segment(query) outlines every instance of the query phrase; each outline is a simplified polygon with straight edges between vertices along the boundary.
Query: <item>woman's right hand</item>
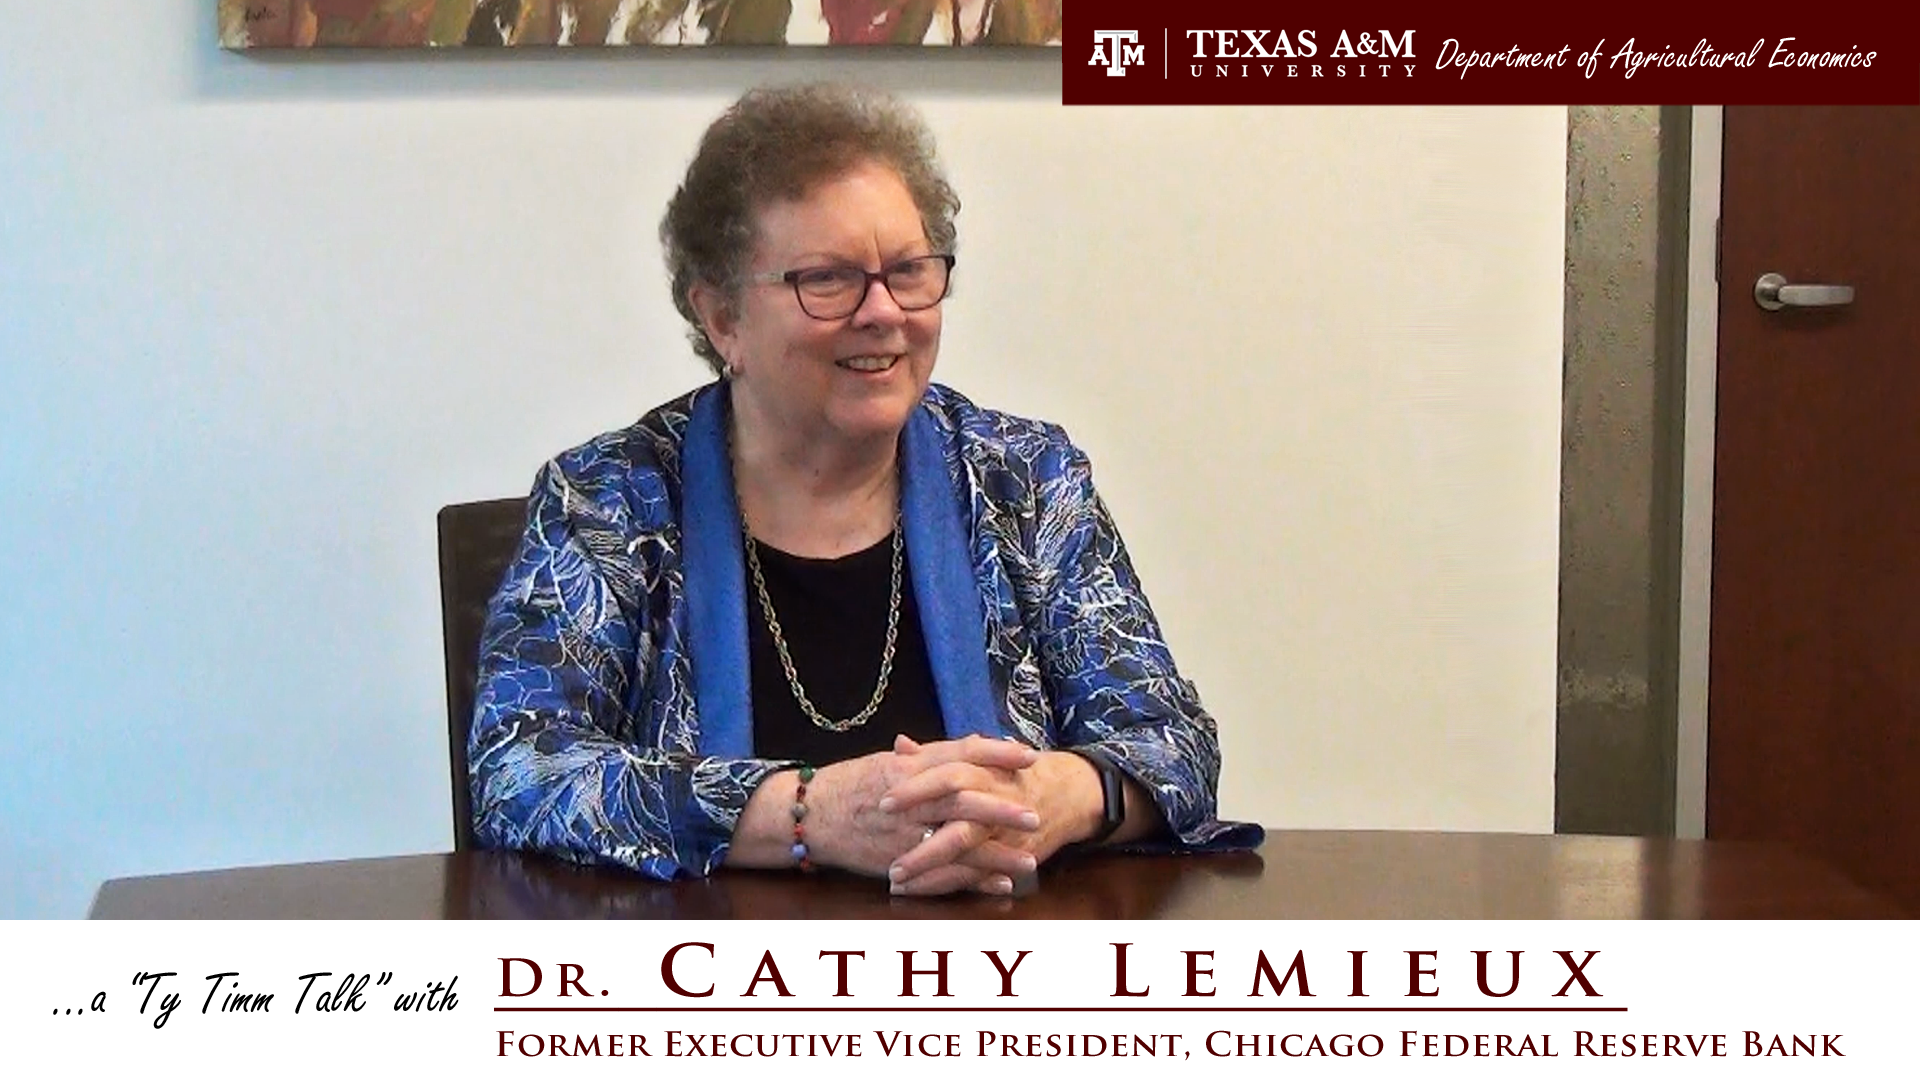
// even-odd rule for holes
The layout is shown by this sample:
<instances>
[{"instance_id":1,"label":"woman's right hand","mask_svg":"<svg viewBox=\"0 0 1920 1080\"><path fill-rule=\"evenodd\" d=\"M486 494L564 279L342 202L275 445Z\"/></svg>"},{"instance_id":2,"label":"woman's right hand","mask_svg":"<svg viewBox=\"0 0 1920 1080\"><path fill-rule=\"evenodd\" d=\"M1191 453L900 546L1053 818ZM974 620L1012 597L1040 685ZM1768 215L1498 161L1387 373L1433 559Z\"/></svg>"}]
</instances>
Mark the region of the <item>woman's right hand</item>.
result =
<instances>
[{"instance_id":1,"label":"woman's right hand","mask_svg":"<svg viewBox=\"0 0 1920 1080\"><path fill-rule=\"evenodd\" d=\"M948 822L990 830L1032 831L1041 824L1036 809L1022 801L1016 775L1038 760L1038 752L1022 743L976 736L923 744L905 740L893 749L820 768L808 787L806 837L813 861L873 876L886 876L894 862ZM1033 870L1033 859L1017 847L990 840L972 847L960 868L948 876L946 891L1010 892L1014 877ZM976 774L977 784L945 801L882 810L881 802L897 785L927 770L950 765Z\"/></svg>"}]
</instances>

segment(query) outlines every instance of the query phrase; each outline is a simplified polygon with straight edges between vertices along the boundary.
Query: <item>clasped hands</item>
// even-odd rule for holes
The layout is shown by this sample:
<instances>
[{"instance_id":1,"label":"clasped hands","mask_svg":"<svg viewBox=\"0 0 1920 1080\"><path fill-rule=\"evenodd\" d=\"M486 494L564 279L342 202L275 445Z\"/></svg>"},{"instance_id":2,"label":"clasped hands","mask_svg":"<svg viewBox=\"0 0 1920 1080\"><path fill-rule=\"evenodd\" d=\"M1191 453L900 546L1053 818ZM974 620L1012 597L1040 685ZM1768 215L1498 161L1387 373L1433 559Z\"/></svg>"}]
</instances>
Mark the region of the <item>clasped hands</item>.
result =
<instances>
[{"instance_id":1,"label":"clasped hands","mask_svg":"<svg viewBox=\"0 0 1920 1080\"><path fill-rule=\"evenodd\" d=\"M815 846L832 845L831 863L859 872L886 876L895 895L932 895L969 890L1004 896L1061 847L1092 832L1100 811L1098 780L1090 766L1073 754L1038 751L1021 743L975 736L924 744L899 735L892 750L846 761L821 770L821 781L833 770L830 786L844 835L814 835Z\"/></svg>"}]
</instances>

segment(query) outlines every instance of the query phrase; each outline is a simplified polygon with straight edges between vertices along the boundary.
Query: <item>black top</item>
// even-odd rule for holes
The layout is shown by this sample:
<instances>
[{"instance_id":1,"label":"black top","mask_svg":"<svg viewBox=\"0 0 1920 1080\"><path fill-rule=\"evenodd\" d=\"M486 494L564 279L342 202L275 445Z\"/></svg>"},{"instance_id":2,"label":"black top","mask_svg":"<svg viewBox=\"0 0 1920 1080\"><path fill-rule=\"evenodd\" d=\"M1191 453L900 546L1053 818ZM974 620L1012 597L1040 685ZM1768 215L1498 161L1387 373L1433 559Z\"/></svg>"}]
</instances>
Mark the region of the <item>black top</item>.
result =
<instances>
[{"instance_id":1,"label":"black top","mask_svg":"<svg viewBox=\"0 0 1920 1080\"><path fill-rule=\"evenodd\" d=\"M837 559L804 559L753 540L769 594L802 687L818 712L835 721L856 715L871 699L879 673L891 596L892 534L872 547ZM887 693L875 715L859 727L839 734L820 729L802 713L779 661L765 615L749 575L746 585L755 756L801 760L817 766L890 749L898 732L925 743L945 738L908 570L903 563L901 608L894 660Z\"/></svg>"}]
</instances>

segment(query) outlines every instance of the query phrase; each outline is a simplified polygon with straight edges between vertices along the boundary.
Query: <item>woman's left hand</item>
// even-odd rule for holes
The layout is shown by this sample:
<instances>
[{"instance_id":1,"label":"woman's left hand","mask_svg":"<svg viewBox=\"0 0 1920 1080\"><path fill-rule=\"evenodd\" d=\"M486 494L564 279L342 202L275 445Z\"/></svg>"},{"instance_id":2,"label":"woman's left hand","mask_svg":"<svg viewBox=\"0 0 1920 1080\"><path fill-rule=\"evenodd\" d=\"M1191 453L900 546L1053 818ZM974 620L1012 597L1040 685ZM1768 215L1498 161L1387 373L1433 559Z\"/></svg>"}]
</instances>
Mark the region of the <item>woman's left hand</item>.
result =
<instances>
[{"instance_id":1,"label":"woman's left hand","mask_svg":"<svg viewBox=\"0 0 1920 1080\"><path fill-rule=\"evenodd\" d=\"M1080 756L1057 751L1041 753L1031 766L1016 770L982 770L957 761L934 765L896 784L881 801L881 808L933 826L935 832L895 861L888 875L896 895L930 895L948 892L978 878L982 869L1011 878L1031 871L1064 846L1096 831L1103 800L1097 772ZM969 805L983 794L1033 807L1039 816L1039 827L1029 831L1002 830L975 819ZM902 735L896 742L894 753L909 757L923 748Z\"/></svg>"}]
</instances>

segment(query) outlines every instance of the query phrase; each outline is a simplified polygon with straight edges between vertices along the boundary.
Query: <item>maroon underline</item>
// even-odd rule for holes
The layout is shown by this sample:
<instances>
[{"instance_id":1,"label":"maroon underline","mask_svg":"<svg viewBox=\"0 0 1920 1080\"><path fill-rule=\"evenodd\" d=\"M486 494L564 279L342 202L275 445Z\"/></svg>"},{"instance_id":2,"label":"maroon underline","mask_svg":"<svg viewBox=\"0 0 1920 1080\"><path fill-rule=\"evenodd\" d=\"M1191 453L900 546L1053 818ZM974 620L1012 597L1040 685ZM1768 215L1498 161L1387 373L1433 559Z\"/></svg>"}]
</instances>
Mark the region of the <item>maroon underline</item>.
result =
<instances>
[{"instance_id":1,"label":"maroon underline","mask_svg":"<svg viewBox=\"0 0 1920 1080\"><path fill-rule=\"evenodd\" d=\"M704 1005L500 1005L494 1005L494 1013L1626 1013L1626 1005Z\"/></svg>"}]
</instances>

